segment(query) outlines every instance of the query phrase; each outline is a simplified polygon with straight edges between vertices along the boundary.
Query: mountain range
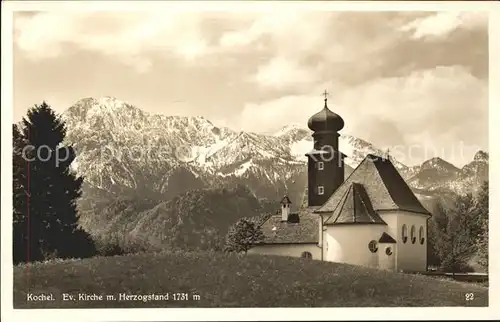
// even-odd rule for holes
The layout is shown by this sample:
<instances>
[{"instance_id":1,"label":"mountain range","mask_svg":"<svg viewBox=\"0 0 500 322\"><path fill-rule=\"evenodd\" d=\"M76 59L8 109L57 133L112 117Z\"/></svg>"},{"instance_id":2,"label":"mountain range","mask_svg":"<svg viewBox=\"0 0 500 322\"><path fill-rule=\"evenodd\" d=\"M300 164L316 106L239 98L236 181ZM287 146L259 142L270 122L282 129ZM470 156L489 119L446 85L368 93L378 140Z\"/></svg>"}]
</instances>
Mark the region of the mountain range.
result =
<instances>
[{"instance_id":1,"label":"mountain range","mask_svg":"<svg viewBox=\"0 0 500 322\"><path fill-rule=\"evenodd\" d=\"M72 167L85 177L86 186L110 193L138 193L156 199L164 200L193 189L239 184L244 184L259 198L275 200L287 192L297 203L302 199L307 180L305 154L313 147L310 129L295 124L286 126L276 133L264 134L238 131L216 126L203 117L168 116L152 114L112 97L81 99L61 115L67 124L67 141L75 147L78 156ZM440 191L462 193L476 190L482 181L488 179L488 152L478 151L471 162L460 168L440 158L432 158L417 166L407 166L390 156L392 162L414 191L421 196L432 195ZM339 143L341 151L346 155L346 176L350 173L368 153L383 156L384 152L367 141L347 134L341 134Z\"/></svg>"},{"instance_id":2,"label":"mountain range","mask_svg":"<svg viewBox=\"0 0 500 322\"><path fill-rule=\"evenodd\" d=\"M287 193L295 208L301 206L306 196L307 174L306 154L313 146L311 131L304 126L293 124L285 126L275 133L250 133L217 126L202 117L169 116L150 114L132 105L111 97L81 99L61 115L67 126L66 142L75 148L77 157L72 164L73 169L84 178L83 192L78 204L81 226L108 248L116 246L126 252L171 248L189 247L194 249L221 248L228 227L240 218L248 218L277 211L279 200ZM392 162L425 206L431 211L438 197L452 202L457 194L475 191L488 176L488 152L478 151L471 162L459 168L440 158L433 158L415 166L408 166L389 155ZM341 134L339 141L340 149L346 156L345 176L348 176L368 153L386 157L385 152L367 141L347 134Z\"/></svg>"}]
</instances>

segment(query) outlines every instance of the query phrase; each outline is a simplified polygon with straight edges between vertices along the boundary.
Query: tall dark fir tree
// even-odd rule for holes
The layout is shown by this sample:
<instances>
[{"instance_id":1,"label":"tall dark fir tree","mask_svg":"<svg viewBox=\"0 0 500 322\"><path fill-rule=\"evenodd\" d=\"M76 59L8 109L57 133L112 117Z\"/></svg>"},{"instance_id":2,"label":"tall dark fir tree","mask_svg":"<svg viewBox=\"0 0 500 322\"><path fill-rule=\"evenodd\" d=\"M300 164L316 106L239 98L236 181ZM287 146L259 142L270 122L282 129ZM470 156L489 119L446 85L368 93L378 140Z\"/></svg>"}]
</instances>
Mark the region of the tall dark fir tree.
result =
<instances>
[{"instance_id":1,"label":"tall dark fir tree","mask_svg":"<svg viewBox=\"0 0 500 322\"><path fill-rule=\"evenodd\" d=\"M30 257L29 250L30 248L39 249L36 247L32 247L28 248L28 243L31 242L28 236L29 230L29 223L27 215L28 211L27 207L29 206L28 199L28 194L27 163L22 157L26 143L20 131L18 126L14 124L13 127L13 257L14 263L25 262ZM40 254L32 253L31 256L36 259L40 259Z\"/></svg>"},{"instance_id":2,"label":"tall dark fir tree","mask_svg":"<svg viewBox=\"0 0 500 322\"><path fill-rule=\"evenodd\" d=\"M76 206L76 201L80 197L83 178L78 176L71 170L70 166L75 157L75 152L73 148L63 143L66 133L65 124L46 102L36 105L28 111L27 117L23 118L19 135L14 155L14 215L16 219L14 223L14 243L18 243L19 247L14 246L14 258L32 261L46 259L52 257L86 257L92 255L94 249L92 241L88 235L78 227L78 218ZM23 244L27 247L24 251L25 255L19 254ZM20 157L16 154L20 152Z\"/></svg>"}]
</instances>

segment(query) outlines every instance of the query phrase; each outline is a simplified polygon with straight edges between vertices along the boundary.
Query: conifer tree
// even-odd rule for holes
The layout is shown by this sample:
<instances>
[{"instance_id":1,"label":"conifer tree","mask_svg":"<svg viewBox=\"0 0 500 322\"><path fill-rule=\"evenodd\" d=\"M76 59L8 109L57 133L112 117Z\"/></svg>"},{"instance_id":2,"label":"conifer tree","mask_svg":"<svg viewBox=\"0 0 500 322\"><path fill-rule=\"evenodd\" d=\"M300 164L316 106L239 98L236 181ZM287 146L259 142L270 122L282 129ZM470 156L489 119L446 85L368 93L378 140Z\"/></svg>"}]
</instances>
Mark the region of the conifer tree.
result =
<instances>
[{"instance_id":1,"label":"conifer tree","mask_svg":"<svg viewBox=\"0 0 500 322\"><path fill-rule=\"evenodd\" d=\"M26 170L27 162L23 160L22 155L25 143L17 125L13 123L13 257L14 263L23 262L27 260L29 250L26 243L29 241L27 234L29 230L26 215L28 202Z\"/></svg>"},{"instance_id":2,"label":"conifer tree","mask_svg":"<svg viewBox=\"0 0 500 322\"><path fill-rule=\"evenodd\" d=\"M14 186L19 179L23 184L19 185L18 190L24 189L26 196L26 210L21 205L21 201L15 201L14 211L21 222L17 226L24 227L25 239L30 241L27 254L28 260L39 260L51 257L86 257L93 253L93 243L87 234L78 228L78 220L76 206L76 201L80 197L83 178L77 177L70 167L75 157L75 153L72 147L64 145L63 141L66 133L65 124L45 102L40 105L36 105L28 111L27 117L23 118L21 132L22 144L25 146L23 160L26 164L26 170L15 170L14 176Z\"/></svg>"}]
</instances>

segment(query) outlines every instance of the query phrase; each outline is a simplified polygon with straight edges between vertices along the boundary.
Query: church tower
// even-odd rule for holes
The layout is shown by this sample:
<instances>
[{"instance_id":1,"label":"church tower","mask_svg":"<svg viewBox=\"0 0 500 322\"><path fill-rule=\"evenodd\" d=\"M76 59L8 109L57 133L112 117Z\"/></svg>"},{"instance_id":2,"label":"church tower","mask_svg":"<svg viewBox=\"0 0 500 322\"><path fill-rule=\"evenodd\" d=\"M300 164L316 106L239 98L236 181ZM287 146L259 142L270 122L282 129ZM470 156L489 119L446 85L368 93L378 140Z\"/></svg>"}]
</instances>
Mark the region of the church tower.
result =
<instances>
[{"instance_id":1,"label":"church tower","mask_svg":"<svg viewBox=\"0 0 500 322\"><path fill-rule=\"evenodd\" d=\"M324 108L309 119L308 126L313 132L314 145L313 150L306 155L308 158L308 206L311 207L323 205L333 193L344 181L344 164L343 160L344 156L339 150L339 132L344 126L344 122L342 118L330 110L327 105L327 94L325 90Z\"/></svg>"}]
</instances>

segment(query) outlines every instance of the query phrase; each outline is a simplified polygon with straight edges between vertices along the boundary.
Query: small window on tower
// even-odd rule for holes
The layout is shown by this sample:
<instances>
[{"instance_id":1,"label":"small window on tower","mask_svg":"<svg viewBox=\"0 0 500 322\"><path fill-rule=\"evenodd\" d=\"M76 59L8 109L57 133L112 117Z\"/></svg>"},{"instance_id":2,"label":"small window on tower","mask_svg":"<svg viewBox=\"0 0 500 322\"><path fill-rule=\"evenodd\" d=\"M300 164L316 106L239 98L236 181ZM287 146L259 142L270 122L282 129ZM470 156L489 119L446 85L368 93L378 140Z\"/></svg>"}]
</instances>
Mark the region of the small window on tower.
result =
<instances>
[{"instance_id":1,"label":"small window on tower","mask_svg":"<svg viewBox=\"0 0 500 322\"><path fill-rule=\"evenodd\" d=\"M323 195L324 193L324 187L322 186L318 186L318 195Z\"/></svg>"},{"instance_id":2,"label":"small window on tower","mask_svg":"<svg viewBox=\"0 0 500 322\"><path fill-rule=\"evenodd\" d=\"M318 161L318 170L323 170L324 168L324 162L320 161L319 163Z\"/></svg>"}]
</instances>

